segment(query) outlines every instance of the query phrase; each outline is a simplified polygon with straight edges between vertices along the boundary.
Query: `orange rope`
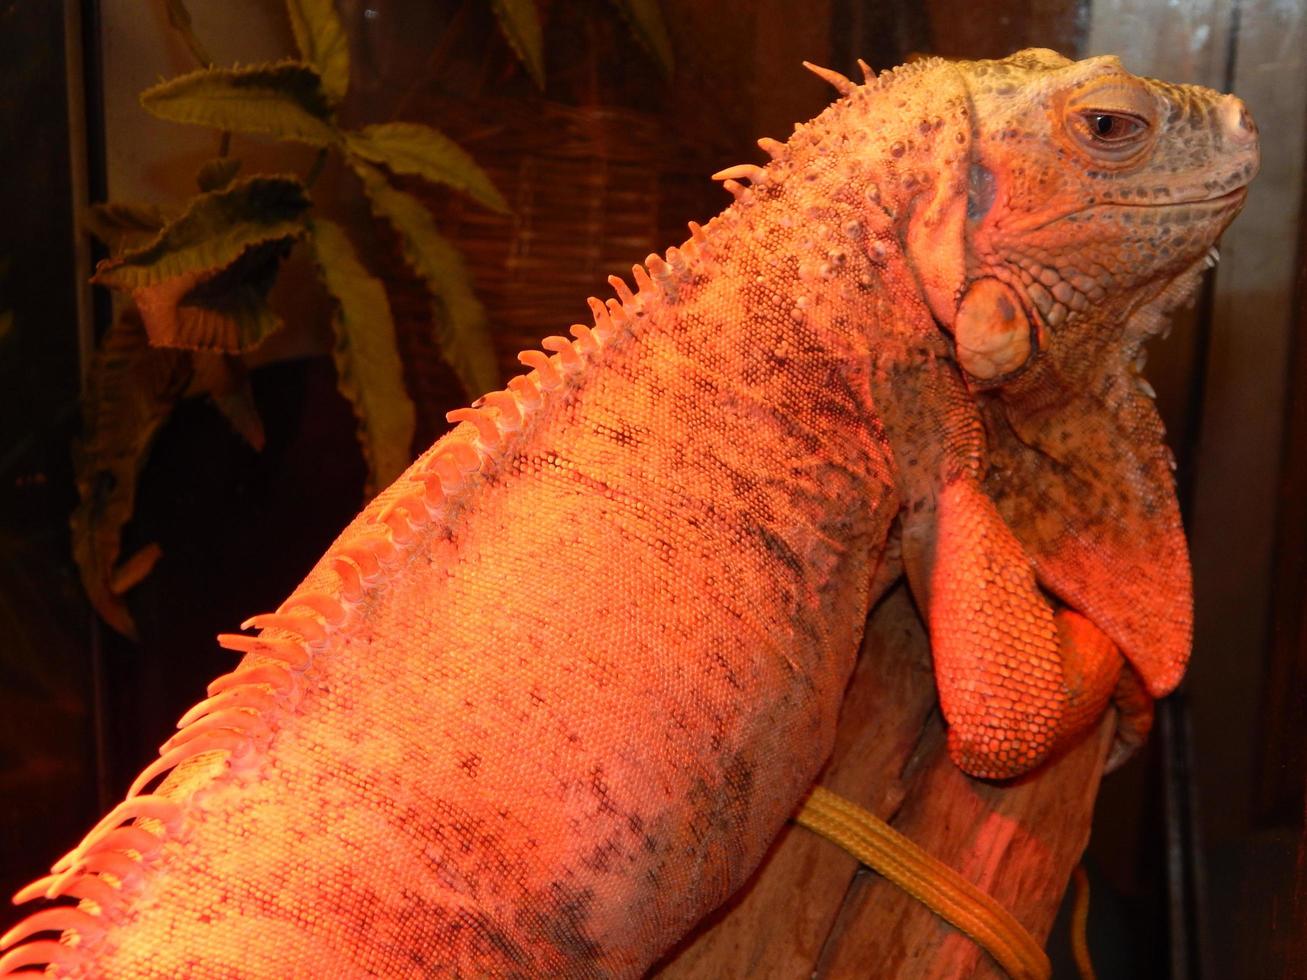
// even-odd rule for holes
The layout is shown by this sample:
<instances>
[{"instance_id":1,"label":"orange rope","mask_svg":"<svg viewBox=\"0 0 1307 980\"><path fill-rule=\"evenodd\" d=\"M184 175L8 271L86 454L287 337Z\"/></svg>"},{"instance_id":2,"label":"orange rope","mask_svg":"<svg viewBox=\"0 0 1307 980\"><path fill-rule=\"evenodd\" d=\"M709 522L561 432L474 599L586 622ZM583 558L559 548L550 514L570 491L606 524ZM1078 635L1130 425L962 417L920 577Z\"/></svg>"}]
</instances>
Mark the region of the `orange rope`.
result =
<instances>
[{"instance_id":1,"label":"orange rope","mask_svg":"<svg viewBox=\"0 0 1307 980\"><path fill-rule=\"evenodd\" d=\"M1071 917L1070 929L1072 952L1081 980L1096 980L1087 942L1087 927L1090 897L1088 877L1082 865L1077 865L1073 873L1073 880L1075 887Z\"/></svg>"},{"instance_id":2,"label":"orange rope","mask_svg":"<svg viewBox=\"0 0 1307 980\"><path fill-rule=\"evenodd\" d=\"M896 884L981 945L1014 980L1048 980L1052 969L1045 952L1024 927L999 903L870 812L821 787L815 788L795 819L801 825L838 844L888 880Z\"/></svg>"}]
</instances>

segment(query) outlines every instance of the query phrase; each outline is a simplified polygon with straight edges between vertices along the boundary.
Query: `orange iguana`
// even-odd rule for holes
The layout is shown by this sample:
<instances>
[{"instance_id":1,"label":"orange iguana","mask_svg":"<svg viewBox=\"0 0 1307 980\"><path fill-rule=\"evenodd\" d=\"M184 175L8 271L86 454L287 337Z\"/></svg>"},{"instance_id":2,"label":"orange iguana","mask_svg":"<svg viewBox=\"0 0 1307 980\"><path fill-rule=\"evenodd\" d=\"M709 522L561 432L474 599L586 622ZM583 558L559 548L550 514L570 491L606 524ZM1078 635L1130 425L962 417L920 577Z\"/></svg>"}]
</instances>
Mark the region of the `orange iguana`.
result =
<instances>
[{"instance_id":1,"label":"orange iguana","mask_svg":"<svg viewBox=\"0 0 1307 980\"><path fill-rule=\"evenodd\" d=\"M220 641L246 655L190 713L118 806L19 900L63 898L10 930L0 974L35 965L75 977L502 976L636 976L749 875L824 763L869 606L903 566L927 619L953 758L975 776L1024 773L1099 714L1124 676L1159 697L1178 683L1191 645L1190 575L1160 423L1135 365L1165 312L1192 291L1259 164L1254 124L1236 97L1133 77L1112 57L1076 62L1033 49L1001 61L917 63L856 85L820 68L844 96L785 143L761 141L772 162L722 173L737 201L681 246L634 268L635 291L613 278L616 300L589 300L594 320L521 355L530 372L449 417L459 424L359 514L285 604Z\"/></svg>"}]
</instances>

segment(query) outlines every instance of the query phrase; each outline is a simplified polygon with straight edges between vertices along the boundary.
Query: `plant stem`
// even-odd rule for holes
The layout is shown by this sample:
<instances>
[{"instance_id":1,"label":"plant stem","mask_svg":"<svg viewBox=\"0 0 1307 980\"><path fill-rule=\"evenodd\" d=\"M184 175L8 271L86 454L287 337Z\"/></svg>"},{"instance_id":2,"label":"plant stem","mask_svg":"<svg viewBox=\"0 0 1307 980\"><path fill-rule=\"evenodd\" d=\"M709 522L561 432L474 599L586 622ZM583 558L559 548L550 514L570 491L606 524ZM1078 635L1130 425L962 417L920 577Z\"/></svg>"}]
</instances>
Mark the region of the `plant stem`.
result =
<instances>
[{"instance_id":1,"label":"plant stem","mask_svg":"<svg viewBox=\"0 0 1307 980\"><path fill-rule=\"evenodd\" d=\"M327 147L322 147L318 151L312 164L304 179L307 189L312 187L322 172L327 156Z\"/></svg>"},{"instance_id":2,"label":"plant stem","mask_svg":"<svg viewBox=\"0 0 1307 980\"><path fill-rule=\"evenodd\" d=\"M165 0L166 7L170 26L177 31L193 55L203 68L210 68L214 62L194 32L190 15L183 0Z\"/></svg>"},{"instance_id":3,"label":"plant stem","mask_svg":"<svg viewBox=\"0 0 1307 980\"><path fill-rule=\"evenodd\" d=\"M170 26L178 33L200 66L205 69L212 69L213 59L194 32L192 20L183 0L164 0ZM229 155L231 135L229 131L223 130L220 135L218 157L225 158Z\"/></svg>"}]
</instances>

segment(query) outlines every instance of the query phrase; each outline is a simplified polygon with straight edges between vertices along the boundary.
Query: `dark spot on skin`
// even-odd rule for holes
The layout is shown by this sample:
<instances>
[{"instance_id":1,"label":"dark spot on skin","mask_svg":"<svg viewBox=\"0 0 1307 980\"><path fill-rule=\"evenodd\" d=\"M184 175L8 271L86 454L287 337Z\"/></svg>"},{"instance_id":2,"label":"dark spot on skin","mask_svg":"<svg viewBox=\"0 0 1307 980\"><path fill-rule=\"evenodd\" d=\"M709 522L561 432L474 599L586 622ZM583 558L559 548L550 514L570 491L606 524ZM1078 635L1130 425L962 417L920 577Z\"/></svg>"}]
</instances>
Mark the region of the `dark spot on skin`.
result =
<instances>
[{"instance_id":1,"label":"dark spot on skin","mask_svg":"<svg viewBox=\"0 0 1307 980\"><path fill-rule=\"evenodd\" d=\"M804 564L785 540L758 522L747 529L763 546L767 554L777 561L796 576L801 577L804 572Z\"/></svg>"},{"instance_id":2,"label":"dark spot on skin","mask_svg":"<svg viewBox=\"0 0 1307 980\"><path fill-rule=\"evenodd\" d=\"M606 814L615 814L619 812L610 794L609 786L602 766L597 765L591 770L590 789L591 794L599 803L600 812Z\"/></svg>"},{"instance_id":3,"label":"dark spot on skin","mask_svg":"<svg viewBox=\"0 0 1307 980\"><path fill-rule=\"evenodd\" d=\"M993 205L996 194L996 182L992 171L979 164L973 164L969 169L967 208L967 218L974 221L987 214Z\"/></svg>"},{"instance_id":4,"label":"dark spot on skin","mask_svg":"<svg viewBox=\"0 0 1307 980\"><path fill-rule=\"evenodd\" d=\"M754 776L753 767L741 756L736 756L728 765L725 771L725 783L727 811L735 814L747 814L750 809L754 784Z\"/></svg>"},{"instance_id":5,"label":"dark spot on skin","mask_svg":"<svg viewBox=\"0 0 1307 980\"><path fill-rule=\"evenodd\" d=\"M1015 311L1008 297L1005 295L998 298L998 312L1000 317L1005 321L1014 319L1015 315Z\"/></svg>"},{"instance_id":6,"label":"dark spot on skin","mask_svg":"<svg viewBox=\"0 0 1307 980\"><path fill-rule=\"evenodd\" d=\"M721 669L727 684L737 691L744 691L744 685L735 672L734 667L720 650L715 652L712 657L714 663ZM719 740L714 735L714 749L720 749L721 745ZM739 614L734 610L727 609L726 611L740 618Z\"/></svg>"},{"instance_id":7,"label":"dark spot on skin","mask_svg":"<svg viewBox=\"0 0 1307 980\"><path fill-rule=\"evenodd\" d=\"M594 871L604 874L608 873L620 863L618 859L622 856L622 851L615 839L611 835L593 848L590 854L581 859L582 865Z\"/></svg>"},{"instance_id":8,"label":"dark spot on skin","mask_svg":"<svg viewBox=\"0 0 1307 980\"><path fill-rule=\"evenodd\" d=\"M583 889L561 882L555 882L550 887L548 896L542 896L540 923L537 933L565 955L573 965L573 971L583 962L593 962L600 957L603 949L587 935L589 922L595 902L593 889ZM589 970L577 970L579 974Z\"/></svg>"},{"instance_id":9,"label":"dark spot on skin","mask_svg":"<svg viewBox=\"0 0 1307 980\"><path fill-rule=\"evenodd\" d=\"M407 957L420 969L436 968L451 962L487 962L492 956L501 964L504 976L525 976L532 958L486 913L465 907L451 908L426 902L411 893L404 892L404 910L399 921L400 931L412 937L406 948Z\"/></svg>"}]
</instances>

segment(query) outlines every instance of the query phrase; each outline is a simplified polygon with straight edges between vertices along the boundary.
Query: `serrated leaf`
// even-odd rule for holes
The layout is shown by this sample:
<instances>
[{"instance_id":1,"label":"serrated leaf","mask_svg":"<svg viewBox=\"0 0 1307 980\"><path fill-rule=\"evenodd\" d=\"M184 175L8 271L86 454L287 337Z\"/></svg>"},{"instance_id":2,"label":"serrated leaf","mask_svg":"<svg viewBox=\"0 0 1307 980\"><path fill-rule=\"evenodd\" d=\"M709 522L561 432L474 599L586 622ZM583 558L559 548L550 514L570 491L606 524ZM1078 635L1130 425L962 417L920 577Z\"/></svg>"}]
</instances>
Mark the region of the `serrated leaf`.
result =
<instances>
[{"instance_id":1,"label":"serrated leaf","mask_svg":"<svg viewBox=\"0 0 1307 980\"><path fill-rule=\"evenodd\" d=\"M330 104L337 105L344 97L348 89L350 70L348 39L332 0L287 0L287 8L297 46L303 59L315 68L320 76L323 90Z\"/></svg>"},{"instance_id":2,"label":"serrated leaf","mask_svg":"<svg viewBox=\"0 0 1307 980\"><path fill-rule=\"evenodd\" d=\"M188 273L217 270L233 263L247 248L264 242L297 238L305 232L303 216L311 204L302 183L294 176L251 176L222 189L194 196L182 214L166 224L149 244L98 264L93 282L116 288L132 288L157 284Z\"/></svg>"},{"instance_id":3,"label":"serrated leaf","mask_svg":"<svg viewBox=\"0 0 1307 980\"><path fill-rule=\"evenodd\" d=\"M285 61L242 68L208 68L171 79L144 91L139 98L143 107L160 118L232 131L261 134L322 146L338 142L339 135L321 78L313 67L297 62Z\"/></svg>"},{"instance_id":4,"label":"serrated leaf","mask_svg":"<svg viewBox=\"0 0 1307 980\"><path fill-rule=\"evenodd\" d=\"M157 284L134 288L131 295L142 315L152 343L158 346L234 354L252 350L282 327L282 321L267 305L266 300L283 260L290 250L291 239L280 239L251 246L232 263L222 269L189 272Z\"/></svg>"},{"instance_id":5,"label":"serrated leaf","mask_svg":"<svg viewBox=\"0 0 1307 980\"><path fill-rule=\"evenodd\" d=\"M534 0L492 0L492 7L502 34L528 72L539 89L544 90L544 66L542 28Z\"/></svg>"},{"instance_id":6,"label":"serrated leaf","mask_svg":"<svg viewBox=\"0 0 1307 980\"><path fill-rule=\"evenodd\" d=\"M354 159L354 168L362 180L374 214L388 222L397 233L406 262L425 282L439 306L435 320L435 337L443 357L454 371L469 398L474 398L499 386L498 368L484 309L472 291L468 274L459 251L438 232L430 214L418 199L389 185L378 170Z\"/></svg>"},{"instance_id":7,"label":"serrated leaf","mask_svg":"<svg viewBox=\"0 0 1307 980\"><path fill-rule=\"evenodd\" d=\"M350 401L358 421L358 436L369 470L368 497L391 483L411 461L411 446L416 424L416 410L406 391L390 306L383 284L368 272L358 258L343 228L320 217L313 222L309 239L321 279L335 303L333 356L336 364L339 390Z\"/></svg>"},{"instance_id":8,"label":"serrated leaf","mask_svg":"<svg viewBox=\"0 0 1307 980\"><path fill-rule=\"evenodd\" d=\"M188 354L150 347L142 321L136 311L128 307L108 331L92 359L83 407L83 433L73 453L80 501L70 520L74 556L87 595L95 609L115 630L132 637L136 630L125 605L114 589L125 581L119 567L122 528L132 516L138 475L155 436L189 383L191 367Z\"/></svg>"},{"instance_id":9,"label":"serrated leaf","mask_svg":"<svg viewBox=\"0 0 1307 980\"><path fill-rule=\"evenodd\" d=\"M305 234L304 214L310 203L298 178L254 176L234 183L225 189L196 196L182 215L167 224L149 244L100 263L92 282L132 292L154 344L235 353L251 349L280 327L280 320L267 309L265 301L281 262L295 239Z\"/></svg>"},{"instance_id":10,"label":"serrated leaf","mask_svg":"<svg viewBox=\"0 0 1307 980\"><path fill-rule=\"evenodd\" d=\"M141 242L155 236L166 223L166 215L157 205L126 202L105 202L87 207L82 214L82 225L85 230L103 243L112 251L116 251L128 245Z\"/></svg>"},{"instance_id":11,"label":"serrated leaf","mask_svg":"<svg viewBox=\"0 0 1307 980\"><path fill-rule=\"evenodd\" d=\"M367 126L360 130L345 133L347 151L369 162L382 164L395 173L418 176L428 181L447 185L471 197L488 208L501 213L509 213L508 205L489 177L461 147L436 129L416 123L397 122Z\"/></svg>"},{"instance_id":12,"label":"serrated leaf","mask_svg":"<svg viewBox=\"0 0 1307 980\"><path fill-rule=\"evenodd\" d=\"M231 157L221 157L209 160L202 164L197 173L196 180L198 188L201 192L220 190L228 186L242 167L242 160Z\"/></svg>"},{"instance_id":13,"label":"serrated leaf","mask_svg":"<svg viewBox=\"0 0 1307 980\"><path fill-rule=\"evenodd\" d=\"M647 50L654 58L665 77L670 77L674 69L674 57L671 43L659 0L612 0L639 44Z\"/></svg>"}]
</instances>

